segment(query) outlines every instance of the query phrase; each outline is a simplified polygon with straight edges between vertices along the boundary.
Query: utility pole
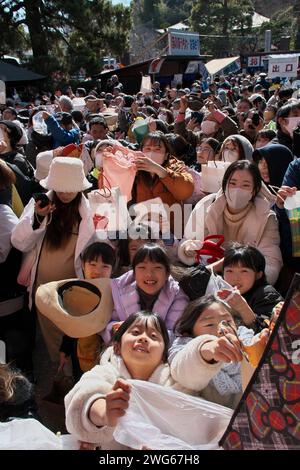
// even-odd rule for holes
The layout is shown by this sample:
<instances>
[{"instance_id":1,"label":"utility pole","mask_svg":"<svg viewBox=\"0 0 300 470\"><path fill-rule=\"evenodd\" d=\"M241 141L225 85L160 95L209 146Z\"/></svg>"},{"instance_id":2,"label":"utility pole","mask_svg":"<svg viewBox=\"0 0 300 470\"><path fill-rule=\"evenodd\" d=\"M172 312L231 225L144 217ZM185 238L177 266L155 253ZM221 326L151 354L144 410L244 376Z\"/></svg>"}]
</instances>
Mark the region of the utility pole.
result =
<instances>
[{"instance_id":1,"label":"utility pole","mask_svg":"<svg viewBox=\"0 0 300 470\"><path fill-rule=\"evenodd\" d=\"M296 26L297 30L295 44L295 48L296 50L300 49L300 0L297 0L295 3L294 8L294 12L296 20Z\"/></svg>"},{"instance_id":2,"label":"utility pole","mask_svg":"<svg viewBox=\"0 0 300 470\"><path fill-rule=\"evenodd\" d=\"M228 56L229 54L229 46L228 27L228 0L223 0L223 23L222 32L224 36L224 43L223 47L224 53L222 56Z\"/></svg>"}]
</instances>

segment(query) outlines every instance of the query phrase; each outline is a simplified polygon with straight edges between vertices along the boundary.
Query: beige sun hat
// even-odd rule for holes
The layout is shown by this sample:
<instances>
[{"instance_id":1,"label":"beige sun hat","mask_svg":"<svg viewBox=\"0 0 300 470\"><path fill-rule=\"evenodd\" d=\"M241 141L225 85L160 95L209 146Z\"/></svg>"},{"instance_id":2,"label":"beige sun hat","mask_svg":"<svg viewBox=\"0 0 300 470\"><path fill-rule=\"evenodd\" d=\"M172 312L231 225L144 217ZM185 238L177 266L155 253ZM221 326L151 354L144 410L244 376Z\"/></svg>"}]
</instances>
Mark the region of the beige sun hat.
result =
<instances>
[{"instance_id":1,"label":"beige sun hat","mask_svg":"<svg viewBox=\"0 0 300 470\"><path fill-rule=\"evenodd\" d=\"M57 192L75 193L83 191L91 187L92 185L85 177L83 164L80 159L71 157L55 157L52 161L50 167L48 176L40 181L40 185L45 188Z\"/></svg>"},{"instance_id":2,"label":"beige sun hat","mask_svg":"<svg viewBox=\"0 0 300 470\"><path fill-rule=\"evenodd\" d=\"M35 300L38 311L50 320L62 331L68 336L76 338L86 337L102 331L111 319L113 307L110 279L81 280L77 279L71 279L67 280L55 281L40 286L37 290Z\"/></svg>"}]
</instances>

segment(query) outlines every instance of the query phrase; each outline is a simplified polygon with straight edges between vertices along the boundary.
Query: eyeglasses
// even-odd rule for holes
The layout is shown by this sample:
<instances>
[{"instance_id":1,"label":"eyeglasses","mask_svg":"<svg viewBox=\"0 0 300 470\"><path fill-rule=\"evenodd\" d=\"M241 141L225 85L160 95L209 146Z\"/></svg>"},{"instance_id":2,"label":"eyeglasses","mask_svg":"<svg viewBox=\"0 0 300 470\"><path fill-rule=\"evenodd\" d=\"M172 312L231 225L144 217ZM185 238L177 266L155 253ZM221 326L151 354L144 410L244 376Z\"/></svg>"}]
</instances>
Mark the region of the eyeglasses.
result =
<instances>
[{"instance_id":1,"label":"eyeglasses","mask_svg":"<svg viewBox=\"0 0 300 470\"><path fill-rule=\"evenodd\" d=\"M213 150L203 147L197 147L196 150L198 152L207 151L205 152L211 153L212 151Z\"/></svg>"}]
</instances>

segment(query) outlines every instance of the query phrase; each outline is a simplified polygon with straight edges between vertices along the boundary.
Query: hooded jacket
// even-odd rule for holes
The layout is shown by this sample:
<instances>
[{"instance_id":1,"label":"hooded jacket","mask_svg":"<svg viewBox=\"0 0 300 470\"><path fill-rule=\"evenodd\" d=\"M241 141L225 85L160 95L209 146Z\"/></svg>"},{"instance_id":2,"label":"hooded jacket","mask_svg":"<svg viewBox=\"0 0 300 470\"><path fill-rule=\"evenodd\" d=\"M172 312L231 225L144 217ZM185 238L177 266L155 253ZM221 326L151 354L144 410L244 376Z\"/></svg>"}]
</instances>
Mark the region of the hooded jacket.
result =
<instances>
[{"instance_id":1,"label":"hooded jacket","mask_svg":"<svg viewBox=\"0 0 300 470\"><path fill-rule=\"evenodd\" d=\"M224 140L223 144L224 144L229 140L233 139L239 142L242 147L244 151L244 157L240 156L239 160L240 159L245 159L251 162L252 162L252 156L254 149L252 145L248 139L243 136L239 134L234 134L229 136Z\"/></svg>"},{"instance_id":2,"label":"hooded jacket","mask_svg":"<svg viewBox=\"0 0 300 470\"><path fill-rule=\"evenodd\" d=\"M270 144L258 149L254 151L253 156L254 162L258 165L259 161L263 158L265 159L268 167L269 177L270 181L265 184L270 184L281 188L284 176L289 165L289 163L293 161L293 154L286 146L278 144Z\"/></svg>"}]
</instances>

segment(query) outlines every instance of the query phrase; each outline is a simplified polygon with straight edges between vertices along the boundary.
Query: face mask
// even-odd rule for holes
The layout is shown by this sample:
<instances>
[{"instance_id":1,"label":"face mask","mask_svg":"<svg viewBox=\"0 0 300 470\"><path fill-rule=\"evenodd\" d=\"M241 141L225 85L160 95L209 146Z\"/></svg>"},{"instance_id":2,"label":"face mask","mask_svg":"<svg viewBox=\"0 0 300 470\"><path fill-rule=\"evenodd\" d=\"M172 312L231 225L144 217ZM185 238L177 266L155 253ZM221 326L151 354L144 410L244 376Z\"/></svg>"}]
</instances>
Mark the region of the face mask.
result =
<instances>
[{"instance_id":1,"label":"face mask","mask_svg":"<svg viewBox=\"0 0 300 470\"><path fill-rule=\"evenodd\" d=\"M224 161L229 162L234 162L238 160L239 156L239 152L235 150L233 150L225 149L223 152L223 157Z\"/></svg>"},{"instance_id":2,"label":"face mask","mask_svg":"<svg viewBox=\"0 0 300 470\"><path fill-rule=\"evenodd\" d=\"M287 123L286 128L292 138L293 136L293 132L297 126L300 121L300 117L290 117L292 118L287 118L288 122L288 125Z\"/></svg>"},{"instance_id":3,"label":"face mask","mask_svg":"<svg viewBox=\"0 0 300 470\"><path fill-rule=\"evenodd\" d=\"M180 110L173 110L172 113L173 111L173 115L176 120L177 115L178 117L179 111Z\"/></svg>"},{"instance_id":4,"label":"face mask","mask_svg":"<svg viewBox=\"0 0 300 470\"><path fill-rule=\"evenodd\" d=\"M129 107L123 107L123 110L126 112L128 112L132 109Z\"/></svg>"},{"instance_id":5,"label":"face mask","mask_svg":"<svg viewBox=\"0 0 300 470\"><path fill-rule=\"evenodd\" d=\"M161 152L156 152L152 151L150 152L143 152L145 156L146 156L156 163L160 165L162 165L165 159L165 154Z\"/></svg>"},{"instance_id":6,"label":"face mask","mask_svg":"<svg viewBox=\"0 0 300 470\"><path fill-rule=\"evenodd\" d=\"M225 192L226 199L229 206L233 209L240 210L244 209L252 198L252 192L248 190L240 188L231 188L229 189L227 185Z\"/></svg>"},{"instance_id":7,"label":"face mask","mask_svg":"<svg viewBox=\"0 0 300 470\"><path fill-rule=\"evenodd\" d=\"M206 135L210 135L215 133L216 131L217 125L215 122L207 120L206 120L201 123L201 128L202 132Z\"/></svg>"}]
</instances>

